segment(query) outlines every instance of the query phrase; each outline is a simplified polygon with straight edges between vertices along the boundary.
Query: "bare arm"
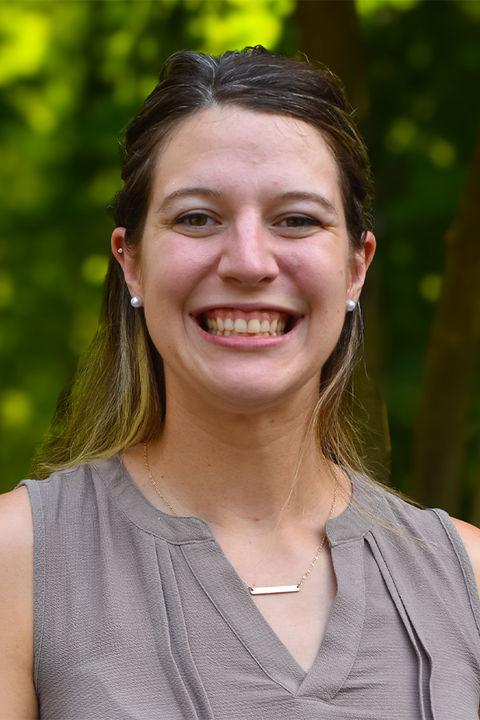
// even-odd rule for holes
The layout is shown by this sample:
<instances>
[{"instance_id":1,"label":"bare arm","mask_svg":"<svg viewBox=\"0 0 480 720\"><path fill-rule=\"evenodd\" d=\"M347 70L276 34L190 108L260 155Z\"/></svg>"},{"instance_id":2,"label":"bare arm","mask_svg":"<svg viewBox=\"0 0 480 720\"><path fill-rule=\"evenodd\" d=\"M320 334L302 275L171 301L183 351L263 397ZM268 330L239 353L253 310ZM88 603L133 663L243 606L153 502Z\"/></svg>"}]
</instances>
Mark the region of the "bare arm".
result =
<instances>
[{"instance_id":1,"label":"bare arm","mask_svg":"<svg viewBox=\"0 0 480 720\"><path fill-rule=\"evenodd\" d=\"M30 505L27 488L21 487L0 496L0 704L2 720L37 720L39 716L36 696L33 680L33 531Z\"/></svg>"}]
</instances>

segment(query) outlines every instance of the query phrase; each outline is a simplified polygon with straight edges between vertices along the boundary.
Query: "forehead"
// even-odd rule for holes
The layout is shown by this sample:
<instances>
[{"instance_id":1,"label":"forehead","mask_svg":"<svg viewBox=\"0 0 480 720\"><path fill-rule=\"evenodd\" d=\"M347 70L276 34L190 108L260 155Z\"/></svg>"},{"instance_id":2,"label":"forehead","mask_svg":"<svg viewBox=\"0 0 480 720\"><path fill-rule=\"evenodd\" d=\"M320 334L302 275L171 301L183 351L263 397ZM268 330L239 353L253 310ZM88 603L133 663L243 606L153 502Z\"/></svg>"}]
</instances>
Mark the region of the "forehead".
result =
<instances>
[{"instance_id":1,"label":"forehead","mask_svg":"<svg viewBox=\"0 0 480 720\"><path fill-rule=\"evenodd\" d=\"M185 184L220 184L225 191L241 189L259 193L268 187L281 191L302 190L319 190L336 205L340 202L339 178L337 164L332 152L319 130L304 121L284 115L254 111L232 106L215 106L198 112L186 118L172 130L160 149L155 166L154 193L167 194L175 191Z\"/></svg>"}]
</instances>

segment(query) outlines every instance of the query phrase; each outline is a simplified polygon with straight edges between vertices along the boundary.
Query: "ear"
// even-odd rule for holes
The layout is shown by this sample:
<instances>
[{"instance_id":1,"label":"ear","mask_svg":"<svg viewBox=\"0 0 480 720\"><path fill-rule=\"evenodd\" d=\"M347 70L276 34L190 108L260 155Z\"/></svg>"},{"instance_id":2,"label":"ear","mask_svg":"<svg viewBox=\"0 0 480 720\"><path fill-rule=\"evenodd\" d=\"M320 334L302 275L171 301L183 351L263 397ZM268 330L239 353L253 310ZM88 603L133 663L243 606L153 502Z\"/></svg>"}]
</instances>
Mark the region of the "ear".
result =
<instances>
[{"instance_id":1,"label":"ear","mask_svg":"<svg viewBox=\"0 0 480 720\"><path fill-rule=\"evenodd\" d=\"M124 275L125 281L131 295L143 295L141 273L139 255L135 248L129 245L125 242L126 228L122 227L116 227L113 231L111 238L111 244L112 254L121 267Z\"/></svg>"},{"instance_id":2,"label":"ear","mask_svg":"<svg viewBox=\"0 0 480 720\"><path fill-rule=\"evenodd\" d=\"M357 302L359 298L365 279L368 268L374 256L376 247L376 239L372 232L368 231L365 234L362 246L354 249L351 253L349 264L349 269L348 298L352 299Z\"/></svg>"}]
</instances>

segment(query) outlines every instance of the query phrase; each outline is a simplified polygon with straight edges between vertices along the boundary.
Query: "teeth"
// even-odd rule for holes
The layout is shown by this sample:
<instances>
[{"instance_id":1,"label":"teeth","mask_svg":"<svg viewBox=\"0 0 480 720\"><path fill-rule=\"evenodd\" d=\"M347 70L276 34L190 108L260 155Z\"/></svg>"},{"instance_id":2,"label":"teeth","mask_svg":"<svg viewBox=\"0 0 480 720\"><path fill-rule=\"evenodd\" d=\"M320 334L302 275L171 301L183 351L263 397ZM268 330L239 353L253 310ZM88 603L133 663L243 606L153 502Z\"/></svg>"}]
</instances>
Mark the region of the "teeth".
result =
<instances>
[{"instance_id":1,"label":"teeth","mask_svg":"<svg viewBox=\"0 0 480 720\"><path fill-rule=\"evenodd\" d=\"M234 322L234 330L238 333L246 333L247 331L247 323L244 319L240 318L237 318Z\"/></svg>"},{"instance_id":2,"label":"teeth","mask_svg":"<svg viewBox=\"0 0 480 720\"><path fill-rule=\"evenodd\" d=\"M223 322L217 318L217 323L210 321L207 323L209 331L213 334L222 336L239 335L258 335L266 337L275 337L283 334L285 325L284 323L274 321L274 324L269 324L268 321L260 321L256 319L252 319L247 322L241 319L233 321L228 319Z\"/></svg>"},{"instance_id":3,"label":"teeth","mask_svg":"<svg viewBox=\"0 0 480 720\"><path fill-rule=\"evenodd\" d=\"M237 335L254 335L266 337L275 337L283 334L285 329L286 323L285 317L279 317L279 312L265 311L261 311L256 318L252 313L245 313L224 309L220 309L208 314L206 318L206 326L211 334L224 336ZM244 317L239 317L240 313Z\"/></svg>"}]
</instances>

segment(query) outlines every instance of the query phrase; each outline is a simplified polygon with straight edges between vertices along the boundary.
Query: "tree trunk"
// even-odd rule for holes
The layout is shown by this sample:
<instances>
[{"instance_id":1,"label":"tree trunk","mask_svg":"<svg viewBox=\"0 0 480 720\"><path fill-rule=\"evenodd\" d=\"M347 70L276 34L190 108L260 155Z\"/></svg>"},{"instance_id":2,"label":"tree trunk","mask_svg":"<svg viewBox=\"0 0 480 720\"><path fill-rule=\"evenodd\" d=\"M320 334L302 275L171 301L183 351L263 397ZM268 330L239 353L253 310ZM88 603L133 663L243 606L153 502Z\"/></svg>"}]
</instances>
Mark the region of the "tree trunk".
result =
<instances>
[{"instance_id":1,"label":"tree trunk","mask_svg":"<svg viewBox=\"0 0 480 720\"><path fill-rule=\"evenodd\" d=\"M479 361L480 334L480 134L479 132L472 167L463 198L456 219L445 236L445 268L443 286L426 358L423 388L414 436L413 477L416 497L425 504L442 507L454 516L460 514L469 420Z\"/></svg>"},{"instance_id":2,"label":"tree trunk","mask_svg":"<svg viewBox=\"0 0 480 720\"><path fill-rule=\"evenodd\" d=\"M368 111L368 88L364 50L358 18L353 0L298 0L297 5L297 16L300 48L310 60L322 62L332 69L342 80L351 104L357 109L357 120L365 121ZM382 368L382 331L379 294L380 266L375 261L369 271L365 288L362 294L362 304L365 320L366 333L364 358L356 368L354 381L357 400L359 424L366 427L360 432L366 463L375 478L387 483L390 467L390 443L386 408L380 388Z\"/></svg>"},{"instance_id":3,"label":"tree trunk","mask_svg":"<svg viewBox=\"0 0 480 720\"><path fill-rule=\"evenodd\" d=\"M354 0L298 0L296 8L300 48L309 59L319 61L325 64L339 76L344 85L351 103L357 110L360 119L365 118L368 112L368 86L365 69L364 51L360 28Z\"/></svg>"}]
</instances>

